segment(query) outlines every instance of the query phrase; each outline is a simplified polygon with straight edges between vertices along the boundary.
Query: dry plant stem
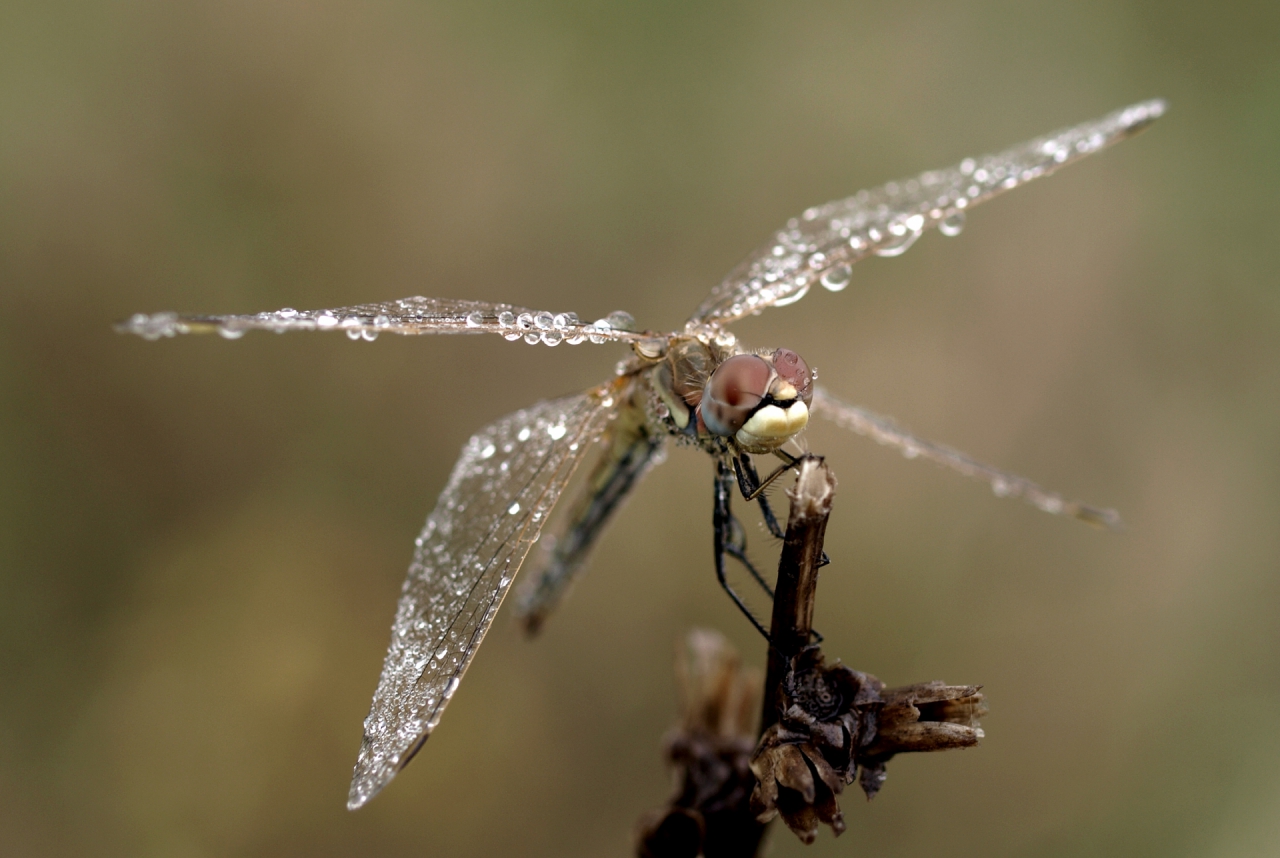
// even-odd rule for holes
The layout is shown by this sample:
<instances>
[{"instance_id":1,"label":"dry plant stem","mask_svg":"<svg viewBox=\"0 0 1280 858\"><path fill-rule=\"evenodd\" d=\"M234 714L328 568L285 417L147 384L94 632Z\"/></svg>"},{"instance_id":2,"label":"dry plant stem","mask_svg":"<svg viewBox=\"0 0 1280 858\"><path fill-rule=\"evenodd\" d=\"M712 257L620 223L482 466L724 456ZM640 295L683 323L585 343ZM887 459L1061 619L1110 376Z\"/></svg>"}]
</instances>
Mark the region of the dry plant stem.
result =
<instances>
[{"instance_id":1,"label":"dry plant stem","mask_svg":"<svg viewBox=\"0 0 1280 858\"><path fill-rule=\"evenodd\" d=\"M690 637L689 648L702 655L680 671L686 693L684 721L667 742L667 756L677 776L677 790L667 807L646 816L640 825L637 854L643 858L749 858L758 854L769 820L778 815L802 842L812 843L823 824L838 836L846 827L837 801L845 786L857 780L869 799L884 785L886 763L898 753L934 751L972 746L983 737L978 719L987 711L979 686L951 686L939 681L889 689L876 677L826 659L811 639L818 571L822 563L824 537L837 482L821 458L808 456L799 463L796 483L788 493L790 509L775 589L760 730L753 748L743 708L752 706L748 685L758 688L738 667L737 656L722 637L705 632Z\"/></svg>"},{"instance_id":2,"label":"dry plant stem","mask_svg":"<svg viewBox=\"0 0 1280 858\"><path fill-rule=\"evenodd\" d=\"M819 568L821 564L825 532L836 488L836 478L820 457L806 457L800 465L795 485L787 492L790 502L790 510L775 590L770 632L770 639L760 733L778 721L780 709L779 702L783 683L792 659L811 642L812 621Z\"/></svg>"}]
</instances>

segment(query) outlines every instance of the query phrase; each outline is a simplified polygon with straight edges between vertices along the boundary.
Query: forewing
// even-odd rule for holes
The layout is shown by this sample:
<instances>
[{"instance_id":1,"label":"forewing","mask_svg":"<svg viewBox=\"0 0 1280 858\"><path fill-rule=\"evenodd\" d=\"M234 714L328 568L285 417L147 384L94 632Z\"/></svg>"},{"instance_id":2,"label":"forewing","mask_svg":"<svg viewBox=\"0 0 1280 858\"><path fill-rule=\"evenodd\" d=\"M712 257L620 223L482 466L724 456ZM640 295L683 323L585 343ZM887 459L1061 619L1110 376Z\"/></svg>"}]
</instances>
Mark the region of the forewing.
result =
<instances>
[{"instance_id":1,"label":"forewing","mask_svg":"<svg viewBox=\"0 0 1280 858\"><path fill-rule=\"evenodd\" d=\"M119 332L135 334L153 340L182 334L215 332L234 340L250 330L265 330L280 333L292 331L342 330L352 339L374 340L381 332L405 335L498 333L509 340L550 345L642 340L644 335L610 327L605 320L583 325L574 313L551 313L506 304L416 296L393 301L319 310L296 310L291 308L249 315L190 315L167 312L150 315L138 314L115 326Z\"/></svg>"},{"instance_id":2,"label":"forewing","mask_svg":"<svg viewBox=\"0 0 1280 858\"><path fill-rule=\"evenodd\" d=\"M906 457L926 459L965 475L986 481L998 496L1020 498L1046 512L1070 516L1092 524L1115 529L1121 524L1116 510L1100 508L1067 499L1055 492L1048 491L1027 479L982 463L965 454L943 445L918 438L897 426L891 419L840 401L822 388L815 388L811 408L812 414L828 419L845 428L897 449Z\"/></svg>"},{"instance_id":3,"label":"forewing","mask_svg":"<svg viewBox=\"0 0 1280 858\"><path fill-rule=\"evenodd\" d=\"M844 288L851 278L850 265L870 255L895 256L905 251L924 230L937 226L952 234L960 230L965 211L1003 192L1050 173L1140 131L1164 113L1165 103L1157 100L1133 105L1097 119L1019 145L998 154L968 159L951 168L926 172L915 178L896 182L806 210L746 259L716 287L690 320L690 324L722 325L771 306L788 304L800 299L815 282L835 292Z\"/></svg>"},{"instance_id":4,"label":"forewing","mask_svg":"<svg viewBox=\"0 0 1280 858\"><path fill-rule=\"evenodd\" d=\"M401 596L379 684L374 695L350 789L348 808L357 809L383 788L407 762L435 726L488 629L512 581L579 460L606 427L615 412L613 393L606 387L580 395L541 403L492 423L469 440L421 534Z\"/></svg>"}]
</instances>

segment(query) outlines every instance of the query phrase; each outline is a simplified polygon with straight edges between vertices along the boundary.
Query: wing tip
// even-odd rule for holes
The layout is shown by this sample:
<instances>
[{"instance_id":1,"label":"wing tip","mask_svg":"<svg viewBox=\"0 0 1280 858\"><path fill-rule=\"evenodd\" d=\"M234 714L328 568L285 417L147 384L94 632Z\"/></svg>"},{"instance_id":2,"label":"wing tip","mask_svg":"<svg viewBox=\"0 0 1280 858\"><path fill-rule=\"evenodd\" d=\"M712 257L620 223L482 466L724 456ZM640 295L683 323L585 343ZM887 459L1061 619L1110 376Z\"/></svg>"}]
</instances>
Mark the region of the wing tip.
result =
<instances>
[{"instance_id":1,"label":"wing tip","mask_svg":"<svg viewBox=\"0 0 1280 858\"><path fill-rule=\"evenodd\" d=\"M1099 529L1115 532L1122 532L1126 529L1118 511L1111 508L1099 508L1080 504L1072 513L1074 518Z\"/></svg>"},{"instance_id":2,"label":"wing tip","mask_svg":"<svg viewBox=\"0 0 1280 858\"><path fill-rule=\"evenodd\" d=\"M1119 112L1121 125L1125 129L1126 137L1139 133L1147 128L1168 111L1168 101L1162 98L1154 98L1122 108Z\"/></svg>"},{"instance_id":3,"label":"wing tip","mask_svg":"<svg viewBox=\"0 0 1280 858\"><path fill-rule=\"evenodd\" d=\"M369 741L367 735L362 745L361 752L354 769L346 806L349 811L355 811L362 807L385 788L399 770L400 766L373 759L367 752Z\"/></svg>"}]
</instances>

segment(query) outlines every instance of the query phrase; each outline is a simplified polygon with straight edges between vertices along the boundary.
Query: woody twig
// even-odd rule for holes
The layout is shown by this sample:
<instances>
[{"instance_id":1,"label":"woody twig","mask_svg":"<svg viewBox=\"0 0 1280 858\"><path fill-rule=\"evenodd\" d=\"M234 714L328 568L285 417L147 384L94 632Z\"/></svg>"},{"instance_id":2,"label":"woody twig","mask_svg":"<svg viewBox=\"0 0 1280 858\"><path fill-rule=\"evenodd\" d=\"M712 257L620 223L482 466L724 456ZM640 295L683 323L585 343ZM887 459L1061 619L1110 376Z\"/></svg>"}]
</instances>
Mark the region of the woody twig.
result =
<instances>
[{"instance_id":1,"label":"woody twig","mask_svg":"<svg viewBox=\"0 0 1280 858\"><path fill-rule=\"evenodd\" d=\"M667 755L677 774L677 790L668 807L647 817L641 827L639 854L651 858L704 855L708 858L748 858L757 854L767 823L778 815L803 842L812 842L823 823L838 835L846 828L836 797L856 779L869 799L883 786L888 761L896 754L974 746L983 736L978 720L987 711L979 686L950 686L938 681L887 690L877 677L835 663L828 665L813 638L812 619L825 533L837 482L822 459L808 456L799 466L796 484L788 493L791 506L775 591L759 738L753 749L742 713L744 701L755 699L756 679L740 668L736 652L716 633L694 632L681 665L685 719L667 742Z\"/></svg>"}]
</instances>

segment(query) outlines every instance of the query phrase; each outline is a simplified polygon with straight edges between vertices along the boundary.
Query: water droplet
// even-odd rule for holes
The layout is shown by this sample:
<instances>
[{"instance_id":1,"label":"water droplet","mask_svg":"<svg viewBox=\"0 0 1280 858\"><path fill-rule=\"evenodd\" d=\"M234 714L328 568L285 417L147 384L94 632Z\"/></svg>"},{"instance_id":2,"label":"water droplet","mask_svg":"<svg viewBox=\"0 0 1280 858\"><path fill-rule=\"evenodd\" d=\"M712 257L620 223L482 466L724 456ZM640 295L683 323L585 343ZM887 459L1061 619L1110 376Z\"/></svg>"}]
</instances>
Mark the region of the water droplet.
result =
<instances>
[{"instance_id":1,"label":"water droplet","mask_svg":"<svg viewBox=\"0 0 1280 858\"><path fill-rule=\"evenodd\" d=\"M361 331L354 329L346 329L346 336L353 341L357 341L361 339Z\"/></svg>"},{"instance_id":2,"label":"water droplet","mask_svg":"<svg viewBox=\"0 0 1280 858\"><path fill-rule=\"evenodd\" d=\"M808 259L807 265L814 270L820 270L827 264L827 258L825 254L821 252L814 252Z\"/></svg>"},{"instance_id":3,"label":"water droplet","mask_svg":"<svg viewBox=\"0 0 1280 858\"><path fill-rule=\"evenodd\" d=\"M491 443L485 446L480 453L480 457L483 459L487 459L492 457L496 451L496 447Z\"/></svg>"},{"instance_id":4,"label":"water droplet","mask_svg":"<svg viewBox=\"0 0 1280 858\"><path fill-rule=\"evenodd\" d=\"M237 339L243 336L246 329L229 323L218 326L217 331L219 335L226 339Z\"/></svg>"},{"instance_id":5,"label":"water droplet","mask_svg":"<svg viewBox=\"0 0 1280 858\"><path fill-rule=\"evenodd\" d=\"M327 312L319 316L316 320L317 327L322 328L328 328L336 326L338 323L338 318Z\"/></svg>"},{"instance_id":6,"label":"water droplet","mask_svg":"<svg viewBox=\"0 0 1280 858\"><path fill-rule=\"evenodd\" d=\"M575 313L569 312L557 314L554 318L554 326L564 328L578 324L578 318Z\"/></svg>"},{"instance_id":7,"label":"water droplet","mask_svg":"<svg viewBox=\"0 0 1280 858\"><path fill-rule=\"evenodd\" d=\"M466 316L465 323L468 327L478 327L482 325L484 321L484 317L483 314L477 311L471 313Z\"/></svg>"},{"instance_id":8,"label":"water droplet","mask_svg":"<svg viewBox=\"0 0 1280 858\"><path fill-rule=\"evenodd\" d=\"M900 255L912 246L922 233L907 231L900 236L874 249L875 254L882 257L895 257Z\"/></svg>"},{"instance_id":9,"label":"water droplet","mask_svg":"<svg viewBox=\"0 0 1280 858\"><path fill-rule=\"evenodd\" d=\"M515 515L519 513L521 509L519 502L513 502L508 508L507 512L511 515Z\"/></svg>"},{"instance_id":10,"label":"water droplet","mask_svg":"<svg viewBox=\"0 0 1280 858\"><path fill-rule=\"evenodd\" d=\"M666 348L666 341L661 338L651 338L633 344L634 349L640 356L650 360L656 360L664 355Z\"/></svg>"},{"instance_id":11,"label":"water droplet","mask_svg":"<svg viewBox=\"0 0 1280 858\"><path fill-rule=\"evenodd\" d=\"M609 327L615 330L633 332L636 330L636 323L634 317L630 314L621 310L610 313L605 320Z\"/></svg>"},{"instance_id":12,"label":"water droplet","mask_svg":"<svg viewBox=\"0 0 1280 858\"><path fill-rule=\"evenodd\" d=\"M555 424L547 428L547 434L554 440L558 440L564 436L567 430L564 424Z\"/></svg>"},{"instance_id":13,"label":"water droplet","mask_svg":"<svg viewBox=\"0 0 1280 858\"><path fill-rule=\"evenodd\" d=\"M498 322L501 327L511 327L515 325L516 319L515 315L509 311L504 311L498 314Z\"/></svg>"},{"instance_id":14,"label":"water droplet","mask_svg":"<svg viewBox=\"0 0 1280 858\"><path fill-rule=\"evenodd\" d=\"M542 343L548 346L557 346L564 338L564 334L560 330L552 329L543 332L541 336Z\"/></svg>"},{"instance_id":15,"label":"water droplet","mask_svg":"<svg viewBox=\"0 0 1280 858\"><path fill-rule=\"evenodd\" d=\"M531 331L531 332L525 334L524 337L525 342L529 344L537 344L540 340L539 334Z\"/></svg>"},{"instance_id":16,"label":"water droplet","mask_svg":"<svg viewBox=\"0 0 1280 858\"><path fill-rule=\"evenodd\" d=\"M284 319L290 319L298 316L298 312L296 309L287 307L280 310L276 315Z\"/></svg>"},{"instance_id":17,"label":"water droplet","mask_svg":"<svg viewBox=\"0 0 1280 858\"><path fill-rule=\"evenodd\" d=\"M554 317L548 312L543 311L536 314L533 318L533 322L536 327L540 329L547 330L553 327L554 323Z\"/></svg>"},{"instance_id":18,"label":"water droplet","mask_svg":"<svg viewBox=\"0 0 1280 858\"><path fill-rule=\"evenodd\" d=\"M517 331L512 331L503 334L504 338L509 341L516 341L522 338L522 335Z\"/></svg>"},{"instance_id":19,"label":"water droplet","mask_svg":"<svg viewBox=\"0 0 1280 858\"><path fill-rule=\"evenodd\" d=\"M727 330L720 330L715 335L714 340L717 346L728 349L733 347L736 343L736 336L731 332Z\"/></svg>"},{"instance_id":20,"label":"water droplet","mask_svg":"<svg viewBox=\"0 0 1280 858\"><path fill-rule=\"evenodd\" d=\"M586 334L581 332L576 332L567 336L566 341L567 342L572 345L576 345L584 342L587 338Z\"/></svg>"},{"instance_id":21,"label":"water droplet","mask_svg":"<svg viewBox=\"0 0 1280 858\"><path fill-rule=\"evenodd\" d=\"M523 330L530 330L533 326L533 316L529 313L521 313L516 319L516 326Z\"/></svg>"},{"instance_id":22,"label":"water droplet","mask_svg":"<svg viewBox=\"0 0 1280 858\"><path fill-rule=\"evenodd\" d=\"M960 210L949 215L940 221L938 229L943 236L953 237L959 235L963 230L965 223L965 214Z\"/></svg>"},{"instance_id":23,"label":"water droplet","mask_svg":"<svg viewBox=\"0 0 1280 858\"><path fill-rule=\"evenodd\" d=\"M790 305L802 299L809 291L809 285L805 284L796 289L790 294L778 299L774 301L774 306L781 307Z\"/></svg>"},{"instance_id":24,"label":"water droplet","mask_svg":"<svg viewBox=\"0 0 1280 858\"><path fill-rule=\"evenodd\" d=\"M377 339L379 335L379 331L370 329L366 329L360 332L362 337L365 341L371 342Z\"/></svg>"},{"instance_id":25,"label":"water droplet","mask_svg":"<svg viewBox=\"0 0 1280 858\"><path fill-rule=\"evenodd\" d=\"M530 438L531 434L530 428L526 426L521 429L517 435L517 439L522 442L526 441Z\"/></svg>"},{"instance_id":26,"label":"water droplet","mask_svg":"<svg viewBox=\"0 0 1280 858\"><path fill-rule=\"evenodd\" d=\"M820 280L823 287L832 292L838 292L844 289L848 285L851 280L852 273L850 265L845 264L841 264L823 273Z\"/></svg>"},{"instance_id":27,"label":"water droplet","mask_svg":"<svg viewBox=\"0 0 1280 858\"><path fill-rule=\"evenodd\" d=\"M964 175L968 175L972 174L976 166L976 161L972 158L965 158L960 164L959 168L961 173Z\"/></svg>"}]
</instances>

